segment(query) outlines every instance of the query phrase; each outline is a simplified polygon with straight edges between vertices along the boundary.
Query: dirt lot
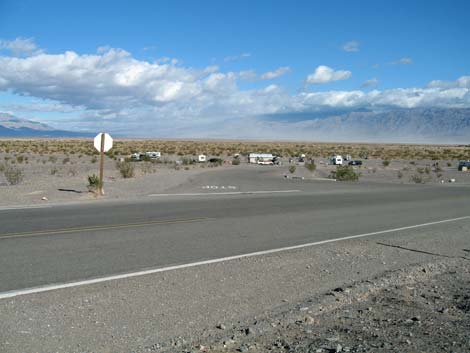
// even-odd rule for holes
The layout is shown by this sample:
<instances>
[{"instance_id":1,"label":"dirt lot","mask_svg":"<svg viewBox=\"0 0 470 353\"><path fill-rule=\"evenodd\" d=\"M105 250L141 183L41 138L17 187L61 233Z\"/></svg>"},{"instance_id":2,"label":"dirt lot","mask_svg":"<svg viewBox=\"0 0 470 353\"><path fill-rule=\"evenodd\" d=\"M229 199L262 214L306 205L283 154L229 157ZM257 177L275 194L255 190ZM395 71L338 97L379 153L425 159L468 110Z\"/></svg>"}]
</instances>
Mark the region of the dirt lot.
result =
<instances>
[{"instance_id":1,"label":"dirt lot","mask_svg":"<svg viewBox=\"0 0 470 353\"><path fill-rule=\"evenodd\" d=\"M175 192L181 186L190 184L194 176L216 170L245 169L254 173L270 169L272 177L315 179L329 178L336 167L329 164L328 157L335 153L350 154L353 159L361 159L364 165L353 168L359 176L359 183L415 183L424 184L470 183L470 173L457 171L458 159L470 159L470 150L464 146L361 145L327 144L228 142L143 140L124 140L115 142L115 147L105 157L105 199L118 199L140 197L153 193ZM88 192L88 175L98 174L98 157L90 141L82 140L0 140L0 206L31 205L55 202L76 202L96 199L96 194ZM133 176L125 179L116 166L118 161L129 157L132 152L162 150L162 158L154 161L131 162ZM248 151L271 152L282 156L280 166L266 166L248 165L246 157ZM207 153L208 157L219 158L224 163L192 163L198 153ZM315 172L309 170L295 158L306 152L307 160L314 159L316 166ZM6 167L20 174L16 185L12 185L5 174ZM241 153L241 165L232 165L234 153Z\"/></svg>"}]
</instances>

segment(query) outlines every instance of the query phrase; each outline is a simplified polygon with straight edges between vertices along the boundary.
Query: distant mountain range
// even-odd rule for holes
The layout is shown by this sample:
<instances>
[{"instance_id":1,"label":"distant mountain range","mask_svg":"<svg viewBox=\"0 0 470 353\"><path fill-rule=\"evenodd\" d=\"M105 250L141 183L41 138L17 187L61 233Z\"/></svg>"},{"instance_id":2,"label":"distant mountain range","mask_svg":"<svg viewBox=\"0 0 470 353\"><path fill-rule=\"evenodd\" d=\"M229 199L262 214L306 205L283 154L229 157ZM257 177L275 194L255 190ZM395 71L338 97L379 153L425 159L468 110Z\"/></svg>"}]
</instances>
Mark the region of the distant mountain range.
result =
<instances>
[{"instance_id":1,"label":"distant mountain range","mask_svg":"<svg viewBox=\"0 0 470 353\"><path fill-rule=\"evenodd\" d=\"M293 137L315 141L372 142L436 143L449 143L470 144L470 109L446 108L417 108L415 109L402 109L379 112L364 110L352 111L336 111L316 113L280 114L267 115L262 118L267 124L268 130L270 124L274 129L280 122L284 128L286 122L297 131L301 131L301 135ZM95 134L83 132L76 132L57 130L45 124L20 118L6 113L0 113L0 137L91 137ZM292 137L286 135L286 139Z\"/></svg>"},{"instance_id":2,"label":"distant mountain range","mask_svg":"<svg viewBox=\"0 0 470 353\"><path fill-rule=\"evenodd\" d=\"M316 114L302 113L298 116L284 115L269 115L265 120L291 122L298 127L302 128L311 135L311 140L382 142L437 143L461 143L470 144L470 109L448 108L416 108L412 109L402 109L378 112L364 110L349 112L336 112Z\"/></svg>"},{"instance_id":3,"label":"distant mountain range","mask_svg":"<svg viewBox=\"0 0 470 353\"><path fill-rule=\"evenodd\" d=\"M67 131L55 129L45 124L25 119L19 118L13 115L6 113L0 113L0 137L57 137L90 137L94 134L88 133Z\"/></svg>"}]
</instances>

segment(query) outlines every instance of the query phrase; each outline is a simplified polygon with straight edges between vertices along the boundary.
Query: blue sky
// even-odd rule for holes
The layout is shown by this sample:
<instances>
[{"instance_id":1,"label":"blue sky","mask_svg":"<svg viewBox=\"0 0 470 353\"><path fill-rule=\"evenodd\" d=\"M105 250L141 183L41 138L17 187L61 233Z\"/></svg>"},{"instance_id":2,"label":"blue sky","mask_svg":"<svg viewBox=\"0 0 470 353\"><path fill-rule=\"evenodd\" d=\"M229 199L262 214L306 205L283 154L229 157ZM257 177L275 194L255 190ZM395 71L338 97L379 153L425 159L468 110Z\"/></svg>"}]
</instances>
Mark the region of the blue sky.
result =
<instances>
[{"instance_id":1,"label":"blue sky","mask_svg":"<svg viewBox=\"0 0 470 353\"><path fill-rule=\"evenodd\" d=\"M191 128L218 126L228 121L232 125L239 121L245 123L267 114L284 114L332 109L387 109L437 106L470 107L470 39L470 1L139 1L20 1L0 0L0 59L3 71L0 75L0 110L50 123L56 127L92 130L98 128L135 135L142 134L141 126L148 126L147 135L179 135ZM74 57L64 57L67 51L74 52Z\"/></svg>"}]
</instances>

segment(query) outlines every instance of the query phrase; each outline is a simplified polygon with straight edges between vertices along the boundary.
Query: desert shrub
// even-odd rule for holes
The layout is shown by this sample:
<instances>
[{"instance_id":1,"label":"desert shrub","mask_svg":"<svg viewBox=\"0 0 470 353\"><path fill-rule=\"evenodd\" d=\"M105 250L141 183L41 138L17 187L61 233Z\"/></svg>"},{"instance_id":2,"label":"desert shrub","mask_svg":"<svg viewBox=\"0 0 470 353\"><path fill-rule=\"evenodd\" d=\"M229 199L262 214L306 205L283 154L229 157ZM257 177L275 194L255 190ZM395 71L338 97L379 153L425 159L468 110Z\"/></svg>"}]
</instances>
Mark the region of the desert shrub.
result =
<instances>
[{"instance_id":1,"label":"desert shrub","mask_svg":"<svg viewBox=\"0 0 470 353\"><path fill-rule=\"evenodd\" d=\"M447 162L447 166L450 167L452 166L452 163L451 162Z\"/></svg>"},{"instance_id":2,"label":"desert shrub","mask_svg":"<svg viewBox=\"0 0 470 353\"><path fill-rule=\"evenodd\" d=\"M420 175L418 175L414 174L410 176L410 181L418 184L423 184L425 183L425 179Z\"/></svg>"},{"instance_id":3,"label":"desert shrub","mask_svg":"<svg viewBox=\"0 0 470 353\"><path fill-rule=\"evenodd\" d=\"M3 172L5 170L6 166L4 163L0 163L0 172Z\"/></svg>"},{"instance_id":4,"label":"desert shrub","mask_svg":"<svg viewBox=\"0 0 470 353\"><path fill-rule=\"evenodd\" d=\"M52 163L58 162L57 161L57 157L55 156L49 156L48 161Z\"/></svg>"},{"instance_id":5,"label":"desert shrub","mask_svg":"<svg viewBox=\"0 0 470 353\"><path fill-rule=\"evenodd\" d=\"M296 170L296 166L294 165L290 165L288 169L291 174L293 174Z\"/></svg>"},{"instance_id":6,"label":"desert shrub","mask_svg":"<svg viewBox=\"0 0 470 353\"><path fill-rule=\"evenodd\" d=\"M232 165L240 165L240 159L238 158L234 158L232 161Z\"/></svg>"},{"instance_id":7,"label":"desert shrub","mask_svg":"<svg viewBox=\"0 0 470 353\"><path fill-rule=\"evenodd\" d=\"M95 156L93 156L90 161L90 162L94 164L95 163L97 162L97 157Z\"/></svg>"},{"instance_id":8,"label":"desert shrub","mask_svg":"<svg viewBox=\"0 0 470 353\"><path fill-rule=\"evenodd\" d=\"M314 172L316 169L316 164L312 161L310 162L305 163L305 166L310 172Z\"/></svg>"},{"instance_id":9,"label":"desert shrub","mask_svg":"<svg viewBox=\"0 0 470 353\"><path fill-rule=\"evenodd\" d=\"M67 157L63 159L62 162L64 164L66 164L70 162L70 158L68 157Z\"/></svg>"},{"instance_id":10,"label":"desert shrub","mask_svg":"<svg viewBox=\"0 0 470 353\"><path fill-rule=\"evenodd\" d=\"M330 175L330 177L340 181L356 181L360 178L360 173L355 172L355 171L352 166L337 166L336 171L332 171Z\"/></svg>"},{"instance_id":11,"label":"desert shrub","mask_svg":"<svg viewBox=\"0 0 470 353\"><path fill-rule=\"evenodd\" d=\"M118 161L116 164L116 167L120 173L123 178L132 178L134 175L135 170L133 164L129 162L122 162Z\"/></svg>"},{"instance_id":12,"label":"desert shrub","mask_svg":"<svg viewBox=\"0 0 470 353\"><path fill-rule=\"evenodd\" d=\"M49 172L51 176L52 175L56 175L59 171L57 167L52 167L54 168L51 168Z\"/></svg>"},{"instance_id":13,"label":"desert shrub","mask_svg":"<svg viewBox=\"0 0 470 353\"><path fill-rule=\"evenodd\" d=\"M401 179L403 177L403 173L400 171L398 171L397 174L398 179Z\"/></svg>"},{"instance_id":14,"label":"desert shrub","mask_svg":"<svg viewBox=\"0 0 470 353\"><path fill-rule=\"evenodd\" d=\"M25 162L25 157L23 155L19 155L15 157L17 158L16 159L19 164L23 163L24 160Z\"/></svg>"},{"instance_id":15,"label":"desert shrub","mask_svg":"<svg viewBox=\"0 0 470 353\"><path fill-rule=\"evenodd\" d=\"M390 165L390 161L388 160L384 160L382 163L384 167L388 167Z\"/></svg>"},{"instance_id":16,"label":"desert shrub","mask_svg":"<svg viewBox=\"0 0 470 353\"><path fill-rule=\"evenodd\" d=\"M21 183L24 178L24 173L22 169L14 167L14 166L7 165L6 167L5 165L3 172L5 177L10 185L15 185Z\"/></svg>"},{"instance_id":17,"label":"desert shrub","mask_svg":"<svg viewBox=\"0 0 470 353\"><path fill-rule=\"evenodd\" d=\"M88 175L87 180L88 178L88 188L90 191L97 190L99 186L99 177L95 174L91 174L93 175Z\"/></svg>"},{"instance_id":18,"label":"desert shrub","mask_svg":"<svg viewBox=\"0 0 470 353\"><path fill-rule=\"evenodd\" d=\"M188 157L185 156L181 158L181 161L182 165L190 165L194 163L194 161L189 157Z\"/></svg>"},{"instance_id":19,"label":"desert shrub","mask_svg":"<svg viewBox=\"0 0 470 353\"><path fill-rule=\"evenodd\" d=\"M423 174L425 170L423 167L419 167L417 168L416 169L416 170L419 174Z\"/></svg>"},{"instance_id":20,"label":"desert shrub","mask_svg":"<svg viewBox=\"0 0 470 353\"><path fill-rule=\"evenodd\" d=\"M414 161L410 161L409 164L414 165L417 163Z\"/></svg>"},{"instance_id":21,"label":"desert shrub","mask_svg":"<svg viewBox=\"0 0 470 353\"><path fill-rule=\"evenodd\" d=\"M430 167L426 166L428 167L425 167L424 171L426 174L430 174L431 170Z\"/></svg>"}]
</instances>

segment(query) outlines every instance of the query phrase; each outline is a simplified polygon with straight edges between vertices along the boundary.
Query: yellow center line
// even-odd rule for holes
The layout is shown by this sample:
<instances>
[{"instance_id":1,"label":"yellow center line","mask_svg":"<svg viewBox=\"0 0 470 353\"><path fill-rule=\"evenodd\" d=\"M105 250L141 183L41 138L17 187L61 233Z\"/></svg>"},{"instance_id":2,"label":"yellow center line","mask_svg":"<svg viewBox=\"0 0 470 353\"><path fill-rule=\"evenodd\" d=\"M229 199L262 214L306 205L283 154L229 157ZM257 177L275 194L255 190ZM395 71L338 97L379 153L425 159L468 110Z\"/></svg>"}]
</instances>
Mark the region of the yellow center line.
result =
<instances>
[{"instance_id":1,"label":"yellow center line","mask_svg":"<svg viewBox=\"0 0 470 353\"><path fill-rule=\"evenodd\" d=\"M144 222L135 223L131 223L111 225L105 225L86 227L67 228L61 229L57 229L38 231L11 233L0 234L0 240L5 239L20 237L24 237L40 235L45 235L62 234L82 232L118 229L132 228L137 227L141 227L153 225L160 225L173 224L184 223L197 222L211 220L211 218L203 217L197 218L182 219L166 220L160 220Z\"/></svg>"}]
</instances>

